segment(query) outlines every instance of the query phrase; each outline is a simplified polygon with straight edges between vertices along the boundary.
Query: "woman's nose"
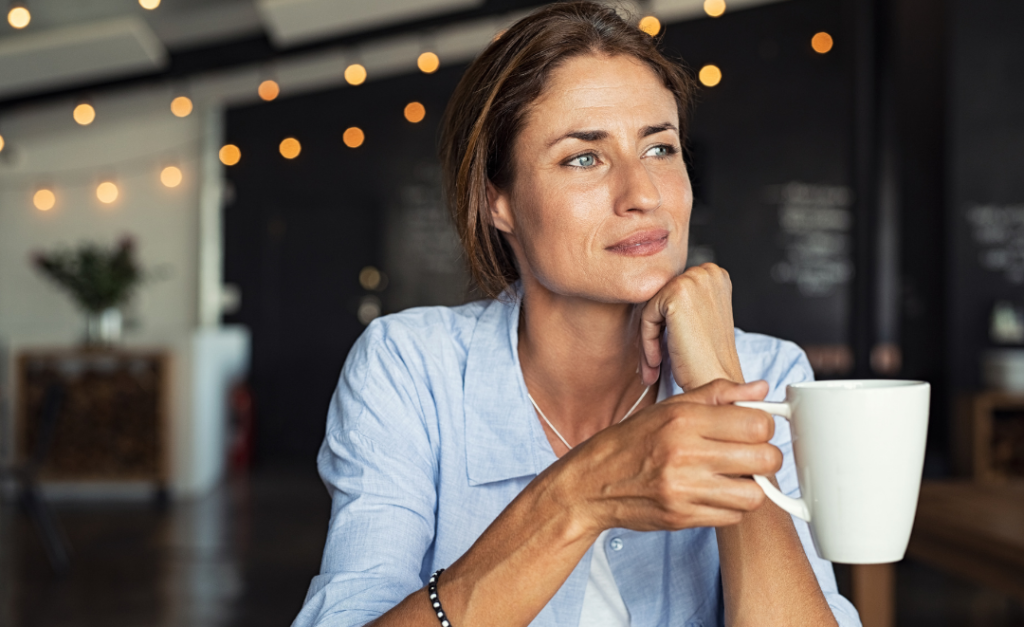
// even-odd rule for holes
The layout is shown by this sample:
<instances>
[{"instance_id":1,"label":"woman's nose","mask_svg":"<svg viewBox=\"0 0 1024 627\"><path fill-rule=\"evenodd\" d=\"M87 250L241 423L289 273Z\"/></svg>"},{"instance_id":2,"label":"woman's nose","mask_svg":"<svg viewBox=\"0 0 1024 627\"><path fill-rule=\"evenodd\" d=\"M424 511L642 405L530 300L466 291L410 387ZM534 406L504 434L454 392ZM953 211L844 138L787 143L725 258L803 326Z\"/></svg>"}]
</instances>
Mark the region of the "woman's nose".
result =
<instances>
[{"instance_id":1,"label":"woman's nose","mask_svg":"<svg viewBox=\"0 0 1024 627\"><path fill-rule=\"evenodd\" d=\"M630 212L646 212L656 210L661 204L661 195L654 178L640 159L621 161L618 168L617 184L619 188L616 195L616 213L623 214Z\"/></svg>"}]
</instances>

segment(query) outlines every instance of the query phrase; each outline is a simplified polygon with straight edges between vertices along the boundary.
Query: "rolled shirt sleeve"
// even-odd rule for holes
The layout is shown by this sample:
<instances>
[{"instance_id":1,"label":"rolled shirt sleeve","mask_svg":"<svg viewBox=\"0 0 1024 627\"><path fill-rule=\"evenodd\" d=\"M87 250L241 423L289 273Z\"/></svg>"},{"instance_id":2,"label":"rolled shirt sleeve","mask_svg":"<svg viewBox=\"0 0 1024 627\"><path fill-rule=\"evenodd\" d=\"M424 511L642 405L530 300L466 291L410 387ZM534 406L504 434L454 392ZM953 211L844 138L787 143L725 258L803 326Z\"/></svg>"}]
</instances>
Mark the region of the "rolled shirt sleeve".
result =
<instances>
[{"instance_id":1,"label":"rolled shirt sleeve","mask_svg":"<svg viewBox=\"0 0 1024 627\"><path fill-rule=\"evenodd\" d=\"M424 422L415 384L399 356L389 349L381 325L371 324L350 352L330 406L326 434L318 458L319 472L332 497L332 512L320 574L313 579L301 611L292 627L343 627L363 625L381 616L423 585L422 567L434 539L437 467L428 426Z\"/></svg>"}]
</instances>

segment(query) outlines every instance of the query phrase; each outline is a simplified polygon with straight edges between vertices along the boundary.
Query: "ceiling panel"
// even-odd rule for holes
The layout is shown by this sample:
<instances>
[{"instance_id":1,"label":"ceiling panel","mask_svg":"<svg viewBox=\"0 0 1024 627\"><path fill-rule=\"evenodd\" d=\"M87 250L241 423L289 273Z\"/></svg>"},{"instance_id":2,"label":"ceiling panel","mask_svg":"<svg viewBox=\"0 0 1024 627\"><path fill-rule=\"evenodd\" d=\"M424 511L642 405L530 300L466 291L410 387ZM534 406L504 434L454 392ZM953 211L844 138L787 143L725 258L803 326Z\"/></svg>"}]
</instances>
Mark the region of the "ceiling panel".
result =
<instances>
[{"instance_id":1,"label":"ceiling panel","mask_svg":"<svg viewBox=\"0 0 1024 627\"><path fill-rule=\"evenodd\" d=\"M165 48L145 22L137 17L125 17L25 34L21 36L0 41L0 98L111 79L160 69L168 62Z\"/></svg>"},{"instance_id":2,"label":"ceiling panel","mask_svg":"<svg viewBox=\"0 0 1024 627\"><path fill-rule=\"evenodd\" d=\"M266 27L275 45L286 47L359 31L371 30L394 24L405 23L426 17L474 8L482 5L485 0L258 0L257 5Z\"/></svg>"}]
</instances>

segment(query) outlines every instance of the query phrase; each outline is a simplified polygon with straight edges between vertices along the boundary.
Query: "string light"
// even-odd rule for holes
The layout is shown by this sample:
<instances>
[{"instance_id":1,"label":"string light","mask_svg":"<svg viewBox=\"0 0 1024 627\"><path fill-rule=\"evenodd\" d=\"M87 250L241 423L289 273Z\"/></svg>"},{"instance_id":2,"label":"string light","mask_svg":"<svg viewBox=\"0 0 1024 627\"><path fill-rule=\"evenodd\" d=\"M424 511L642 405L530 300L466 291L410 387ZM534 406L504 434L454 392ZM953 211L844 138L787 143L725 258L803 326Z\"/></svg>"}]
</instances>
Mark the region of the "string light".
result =
<instances>
[{"instance_id":1,"label":"string light","mask_svg":"<svg viewBox=\"0 0 1024 627\"><path fill-rule=\"evenodd\" d=\"M292 137L283 139L279 146L280 154L285 158L290 160L296 158L301 153L301 145L299 141Z\"/></svg>"},{"instance_id":2,"label":"string light","mask_svg":"<svg viewBox=\"0 0 1024 627\"><path fill-rule=\"evenodd\" d=\"M703 6L705 13L711 17L719 17L725 13L726 9L726 4L724 0L705 0Z\"/></svg>"},{"instance_id":3,"label":"string light","mask_svg":"<svg viewBox=\"0 0 1024 627\"><path fill-rule=\"evenodd\" d=\"M649 15L642 18L639 23L638 27L642 31L653 37L659 33L661 29L661 24L659 19L653 15Z\"/></svg>"},{"instance_id":4,"label":"string light","mask_svg":"<svg viewBox=\"0 0 1024 627\"><path fill-rule=\"evenodd\" d=\"M367 79L367 73L365 67L357 63L349 65L345 70L344 77L349 84L354 86L362 84Z\"/></svg>"},{"instance_id":5,"label":"string light","mask_svg":"<svg viewBox=\"0 0 1024 627\"><path fill-rule=\"evenodd\" d=\"M239 162L241 155L240 149L235 145L231 144L227 144L220 149L219 154L219 158L222 163L227 166L234 166Z\"/></svg>"},{"instance_id":6,"label":"string light","mask_svg":"<svg viewBox=\"0 0 1024 627\"><path fill-rule=\"evenodd\" d=\"M722 79L722 72L716 65L710 64L702 67L699 72L699 79L702 84L708 87L713 87L719 84Z\"/></svg>"},{"instance_id":7,"label":"string light","mask_svg":"<svg viewBox=\"0 0 1024 627\"><path fill-rule=\"evenodd\" d=\"M168 166L163 168L160 174L160 180L165 187L172 188L177 187L183 181L183 176L180 168L173 166Z\"/></svg>"},{"instance_id":8,"label":"string light","mask_svg":"<svg viewBox=\"0 0 1024 627\"><path fill-rule=\"evenodd\" d=\"M118 198L119 192L117 185L111 181L103 181L97 186L96 193L97 199L106 204L112 203Z\"/></svg>"},{"instance_id":9,"label":"string light","mask_svg":"<svg viewBox=\"0 0 1024 627\"><path fill-rule=\"evenodd\" d=\"M139 3L142 8L149 10L153 10L160 6L162 0L139 0Z\"/></svg>"},{"instance_id":10,"label":"string light","mask_svg":"<svg viewBox=\"0 0 1024 627\"><path fill-rule=\"evenodd\" d=\"M351 148L356 148L362 145L365 139L365 133L358 127L350 127L343 133L343 141L345 145Z\"/></svg>"},{"instance_id":11,"label":"string light","mask_svg":"<svg viewBox=\"0 0 1024 627\"><path fill-rule=\"evenodd\" d=\"M49 189L43 188L36 191L33 197L33 203L36 208L41 211L48 211L55 206L56 198L54 193Z\"/></svg>"},{"instance_id":12,"label":"string light","mask_svg":"<svg viewBox=\"0 0 1024 627\"><path fill-rule=\"evenodd\" d=\"M828 53L833 48L833 38L826 32L819 32L812 37L811 44L814 51L820 54Z\"/></svg>"},{"instance_id":13,"label":"string light","mask_svg":"<svg viewBox=\"0 0 1024 627\"><path fill-rule=\"evenodd\" d=\"M193 111L193 104L190 98L183 95L181 95L174 98L171 102L170 108L172 113L177 117L182 118L186 117Z\"/></svg>"},{"instance_id":14,"label":"string light","mask_svg":"<svg viewBox=\"0 0 1024 627\"><path fill-rule=\"evenodd\" d=\"M426 112L423 104L414 101L406 105L404 112L405 119L413 123L417 123L423 120Z\"/></svg>"},{"instance_id":15,"label":"string light","mask_svg":"<svg viewBox=\"0 0 1024 627\"><path fill-rule=\"evenodd\" d=\"M94 107L90 104L85 102L81 102L73 109L73 118L79 125L86 126L91 124L95 120L96 114Z\"/></svg>"},{"instance_id":16,"label":"string light","mask_svg":"<svg viewBox=\"0 0 1024 627\"><path fill-rule=\"evenodd\" d=\"M433 52L428 51L420 54L417 60L417 66L423 73L430 74L434 73L440 67L440 61L438 55Z\"/></svg>"},{"instance_id":17,"label":"string light","mask_svg":"<svg viewBox=\"0 0 1024 627\"><path fill-rule=\"evenodd\" d=\"M280 92L280 88L277 82L270 79L268 79L261 82L257 91L260 98L265 101L271 101L277 98Z\"/></svg>"},{"instance_id":18,"label":"string light","mask_svg":"<svg viewBox=\"0 0 1024 627\"><path fill-rule=\"evenodd\" d=\"M31 18L31 14L26 7L19 3L14 3L11 7L8 14L8 21L11 26L16 29L22 29L29 25Z\"/></svg>"}]
</instances>

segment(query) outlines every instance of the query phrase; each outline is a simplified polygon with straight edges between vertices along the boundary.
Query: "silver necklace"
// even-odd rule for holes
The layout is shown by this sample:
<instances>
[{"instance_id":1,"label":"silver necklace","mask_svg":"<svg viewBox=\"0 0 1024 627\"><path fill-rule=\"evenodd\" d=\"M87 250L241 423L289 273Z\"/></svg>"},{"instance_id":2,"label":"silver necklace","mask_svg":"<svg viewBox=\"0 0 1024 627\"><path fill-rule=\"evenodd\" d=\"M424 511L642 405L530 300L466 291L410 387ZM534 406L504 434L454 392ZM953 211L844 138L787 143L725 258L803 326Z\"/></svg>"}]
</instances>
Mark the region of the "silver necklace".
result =
<instances>
[{"instance_id":1,"label":"silver necklace","mask_svg":"<svg viewBox=\"0 0 1024 627\"><path fill-rule=\"evenodd\" d=\"M554 426L551 422L545 415L531 395L528 393L529 398L537 412L547 425L567 448L572 451L573 448ZM618 424L622 422L631 415L645 397L651 386L647 386L639 398L621 419L614 424Z\"/></svg>"}]
</instances>

